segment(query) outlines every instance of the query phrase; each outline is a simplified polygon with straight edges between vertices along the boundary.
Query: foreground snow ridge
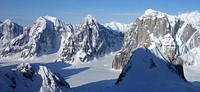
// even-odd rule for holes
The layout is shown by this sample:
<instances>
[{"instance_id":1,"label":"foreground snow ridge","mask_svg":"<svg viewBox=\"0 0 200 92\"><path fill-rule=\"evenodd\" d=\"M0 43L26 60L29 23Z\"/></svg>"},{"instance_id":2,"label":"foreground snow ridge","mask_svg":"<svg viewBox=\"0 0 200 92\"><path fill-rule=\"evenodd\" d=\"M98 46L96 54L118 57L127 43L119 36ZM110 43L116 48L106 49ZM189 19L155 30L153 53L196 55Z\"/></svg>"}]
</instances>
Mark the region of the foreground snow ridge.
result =
<instances>
[{"instance_id":1,"label":"foreground snow ridge","mask_svg":"<svg viewBox=\"0 0 200 92\"><path fill-rule=\"evenodd\" d=\"M11 70L7 70L9 71L4 74L0 73L0 84L3 85L4 85L2 89L0 86L1 91L4 92L19 92L23 91L30 92L60 92L68 90L70 87L69 85L59 73L53 73L45 66L39 66L39 70L37 69L38 67L33 67L31 64L27 63L21 63L15 68Z\"/></svg>"},{"instance_id":2,"label":"foreground snow ridge","mask_svg":"<svg viewBox=\"0 0 200 92\"><path fill-rule=\"evenodd\" d=\"M43 66L39 66L39 69L38 74L41 75L43 81L42 83L42 87L40 89L41 92L54 92L61 91L61 89L60 87L64 86L62 87L64 88L70 88L69 84L65 81L63 77L62 77L58 74L54 74L48 69L46 68L48 67Z\"/></svg>"},{"instance_id":3,"label":"foreground snow ridge","mask_svg":"<svg viewBox=\"0 0 200 92\"><path fill-rule=\"evenodd\" d=\"M116 89L122 90L123 88L125 92L129 92L132 90L137 90L137 92L145 92L149 89L154 92L159 92L162 90L166 90L163 92L176 92L180 90L183 92L191 92L188 90L192 90L192 92L198 92L200 89L200 88L195 87L190 85L187 81L179 75L175 67L167 61L163 60L165 59L157 56L160 56L156 49L155 49L151 51L149 49L142 47L144 48L139 48L134 51L130 59L123 69L119 77L116 82L117 86Z\"/></svg>"}]
</instances>

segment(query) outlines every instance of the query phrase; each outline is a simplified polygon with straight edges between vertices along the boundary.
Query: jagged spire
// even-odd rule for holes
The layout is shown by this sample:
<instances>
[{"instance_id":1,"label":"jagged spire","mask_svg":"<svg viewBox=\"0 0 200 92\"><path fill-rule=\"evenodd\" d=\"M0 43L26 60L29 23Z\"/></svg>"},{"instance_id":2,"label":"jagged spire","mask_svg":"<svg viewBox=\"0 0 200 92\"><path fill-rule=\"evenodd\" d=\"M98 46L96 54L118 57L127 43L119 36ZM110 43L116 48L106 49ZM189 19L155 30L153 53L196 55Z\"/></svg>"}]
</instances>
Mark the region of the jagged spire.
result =
<instances>
[{"instance_id":1,"label":"jagged spire","mask_svg":"<svg viewBox=\"0 0 200 92\"><path fill-rule=\"evenodd\" d=\"M98 23L96 19L90 14L89 14L84 18L83 23L93 24L94 23Z\"/></svg>"},{"instance_id":2,"label":"jagged spire","mask_svg":"<svg viewBox=\"0 0 200 92\"><path fill-rule=\"evenodd\" d=\"M10 19L6 19L4 22L4 23L9 24L13 23Z\"/></svg>"}]
</instances>

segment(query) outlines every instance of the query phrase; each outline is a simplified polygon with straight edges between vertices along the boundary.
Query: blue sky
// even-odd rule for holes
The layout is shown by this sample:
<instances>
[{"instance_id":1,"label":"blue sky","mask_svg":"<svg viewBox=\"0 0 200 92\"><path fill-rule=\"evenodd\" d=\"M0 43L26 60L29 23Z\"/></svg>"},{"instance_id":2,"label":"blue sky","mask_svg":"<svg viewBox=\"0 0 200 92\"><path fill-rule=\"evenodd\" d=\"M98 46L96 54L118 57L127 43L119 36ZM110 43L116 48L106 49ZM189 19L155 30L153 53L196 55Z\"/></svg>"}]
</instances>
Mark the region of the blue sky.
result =
<instances>
[{"instance_id":1,"label":"blue sky","mask_svg":"<svg viewBox=\"0 0 200 92\"><path fill-rule=\"evenodd\" d=\"M80 23L84 17L88 14L92 14L99 22L103 23L107 22L116 21L124 23L128 23L132 22L144 12L145 10L150 8L156 10L168 13L169 14L177 14L182 12L195 11L199 11L200 9L200 0L0 0L0 21L3 21L8 18L15 22L24 26L31 26L38 17L47 15L54 16L65 22L75 24Z\"/></svg>"}]
</instances>

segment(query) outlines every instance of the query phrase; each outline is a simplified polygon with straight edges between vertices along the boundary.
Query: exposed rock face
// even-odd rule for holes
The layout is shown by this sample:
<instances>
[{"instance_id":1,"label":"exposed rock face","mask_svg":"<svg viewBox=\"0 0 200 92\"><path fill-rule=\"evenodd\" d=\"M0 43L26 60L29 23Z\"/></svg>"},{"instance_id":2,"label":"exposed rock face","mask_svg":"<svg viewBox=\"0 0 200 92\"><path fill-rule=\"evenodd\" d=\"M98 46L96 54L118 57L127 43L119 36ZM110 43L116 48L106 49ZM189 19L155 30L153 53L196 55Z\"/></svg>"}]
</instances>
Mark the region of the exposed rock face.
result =
<instances>
[{"instance_id":1,"label":"exposed rock face","mask_svg":"<svg viewBox=\"0 0 200 92\"><path fill-rule=\"evenodd\" d=\"M67 25L62 22L56 18L55 17L46 16L42 17L39 17L32 27L30 28L24 28L24 33L19 36L16 37L10 41L10 43L5 46L4 46L3 50L1 54L1 57L5 57L10 56L17 54L18 54L23 58L35 56L40 56L44 54L49 54L57 52L60 49L61 41L65 41L62 39L66 39L63 37L69 36L67 35L66 35L68 31L72 32L72 30L68 28L71 28L71 25Z\"/></svg>"},{"instance_id":2,"label":"exposed rock face","mask_svg":"<svg viewBox=\"0 0 200 92\"><path fill-rule=\"evenodd\" d=\"M6 87L6 89L2 90L5 92L9 90L12 91L21 91L21 90L30 92L34 91L47 92L60 92L65 91L70 88L70 86L65 80L59 73L54 73L50 71L51 70L44 66L38 66L39 68L35 67L37 66L34 67L28 63L23 63L19 65L16 68L9 72L4 75L0 74L1 75L0 82L0 83L4 83L5 81L4 87Z\"/></svg>"},{"instance_id":3,"label":"exposed rock face","mask_svg":"<svg viewBox=\"0 0 200 92\"><path fill-rule=\"evenodd\" d=\"M155 48L150 51L149 49L142 47L144 48L139 48L137 49L133 52L131 57L127 64L124 67L119 77L116 82L116 84L124 83L139 84L139 85L144 84L142 85L148 84L159 83L159 85L168 83L170 80L170 83L174 85L177 83L182 83L187 82L187 81L184 76L184 74L180 74L179 72L181 72L175 67L174 66L170 61L165 61L167 60L163 57L162 53L159 52L159 49ZM167 80L168 82L165 81Z\"/></svg>"},{"instance_id":4,"label":"exposed rock face","mask_svg":"<svg viewBox=\"0 0 200 92\"><path fill-rule=\"evenodd\" d=\"M185 63L184 60L181 59L183 54L184 53L188 52L188 48L189 50L191 49L200 46L198 41L193 39L198 39L198 30L191 24L184 20L181 20L179 17L175 16L168 15L164 13L156 11L149 9L150 10L146 10L144 14L133 23L131 30L131 31L125 33L125 36L123 45L119 53L116 55L114 60L112 66L115 69L122 69L124 65L128 62L133 51L139 47L144 46L150 49L157 47L159 48L162 53L164 53L164 56L176 66L177 65ZM176 58L181 58L179 59Z\"/></svg>"},{"instance_id":5,"label":"exposed rock face","mask_svg":"<svg viewBox=\"0 0 200 92\"><path fill-rule=\"evenodd\" d=\"M102 25L98 23L96 19L95 19L90 15L88 15L83 21L80 25L76 27L73 36L70 37L68 43L66 43L60 57L58 58L62 61L64 61L73 62L75 58L74 57L78 58L80 61L85 62L91 60L95 57L100 57L106 54L106 53L110 53L111 51L115 51L119 49L123 38L123 35L119 32L112 31L106 28Z\"/></svg>"},{"instance_id":6,"label":"exposed rock face","mask_svg":"<svg viewBox=\"0 0 200 92\"><path fill-rule=\"evenodd\" d=\"M0 46L1 48L6 45L8 44L6 43L8 43L14 38L22 34L23 34L23 27L15 23L8 19L6 20L2 23L0 25ZM2 49L0 49L0 54L2 51Z\"/></svg>"},{"instance_id":7,"label":"exposed rock face","mask_svg":"<svg viewBox=\"0 0 200 92\"><path fill-rule=\"evenodd\" d=\"M25 78L33 79L32 78L35 72L34 71L33 67L28 63L21 63L21 64L17 66L16 70L22 73Z\"/></svg>"},{"instance_id":8,"label":"exposed rock face","mask_svg":"<svg viewBox=\"0 0 200 92\"><path fill-rule=\"evenodd\" d=\"M6 20L1 24L0 25L0 38L3 44L4 43L9 42L10 41L14 38L18 36L23 33L23 27L15 23L8 19Z\"/></svg>"},{"instance_id":9,"label":"exposed rock face","mask_svg":"<svg viewBox=\"0 0 200 92\"><path fill-rule=\"evenodd\" d=\"M112 51L116 51L120 49L122 44L121 44L123 40L123 35L121 32L108 29L102 25L98 23L96 19L95 19L90 15L88 15L80 24L74 28L71 24L66 24L57 19L58 18L47 16L39 17L33 25L33 26L29 27L25 27L22 31L24 32L11 38L6 44L2 46L1 58L8 57L22 58L37 57L42 55L46 55L54 53L56 53L60 54L59 59L58 57L57 61L62 61L73 62L74 60L84 62L94 59L94 57L99 58ZM7 25L3 30L3 31L7 31Z\"/></svg>"}]
</instances>

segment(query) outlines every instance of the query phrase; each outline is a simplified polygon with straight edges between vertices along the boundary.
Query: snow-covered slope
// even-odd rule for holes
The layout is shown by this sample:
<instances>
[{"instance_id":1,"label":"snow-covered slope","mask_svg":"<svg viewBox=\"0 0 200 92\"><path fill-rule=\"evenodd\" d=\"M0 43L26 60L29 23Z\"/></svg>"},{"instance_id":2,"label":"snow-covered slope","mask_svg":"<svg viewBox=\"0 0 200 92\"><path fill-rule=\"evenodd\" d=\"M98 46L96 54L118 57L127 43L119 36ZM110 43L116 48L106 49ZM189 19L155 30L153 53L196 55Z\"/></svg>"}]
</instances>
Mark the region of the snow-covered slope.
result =
<instances>
[{"instance_id":1,"label":"snow-covered slope","mask_svg":"<svg viewBox=\"0 0 200 92\"><path fill-rule=\"evenodd\" d=\"M55 74L50 71L47 67L43 66L39 66L38 74L41 75L42 80L43 79L42 83L42 87L40 89L41 92L52 92L61 91L63 89L68 90L66 89L70 88L69 84L66 82L64 78L57 73Z\"/></svg>"},{"instance_id":2,"label":"snow-covered slope","mask_svg":"<svg viewBox=\"0 0 200 92\"><path fill-rule=\"evenodd\" d=\"M128 92L133 92L131 91L142 92L150 91L157 92L175 92L179 91L184 92L198 92L200 89L199 87L192 86L192 85L188 83L181 77L180 76L175 68L170 62L163 58L158 51L158 49L152 49L152 51L151 51L146 48L137 48L133 53L130 59L123 69L116 83L118 85L117 86L105 89L104 90L108 91L123 92L121 91Z\"/></svg>"},{"instance_id":3,"label":"snow-covered slope","mask_svg":"<svg viewBox=\"0 0 200 92\"><path fill-rule=\"evenodd\" d=\"M135 83L145 83L145 82L149 83L153 83L177 82L183 82L184 84L184 77L180 77L183 75L179 75L177 71L174 66L169 62L171 61L166 61L166 60L162 55L157 48L156 48L151 51L149 49L142 47L144 48L139 48L134 51L130 59L123 69L116 83L117 84L130 82ZM162 57L159 57L160 56Z\"/></svg>"},{"instance_id":4,"label":"snow-covered slope","mask_svg":"<svg viewBox=\"0 0 200 92\"><path fill-rule=\"evenodd\" d=\"M32 66L28 63L20 63L16 68L11 70L6 70L9 72L5 72L5 71L0 73L1 77L0 78L0 84L5 85L0 87L2 88L0 88L2 92L6 92L10 91L15 92L23 91L30 92L60 92L65 91L70 88L69 84L64 80L64 78L57 73L52 73L47 67L43 66L36 66L34 67Z\"/></svg>"},{"instance_id":5,"label":"snow-covered slope","mask_svg":"<svg viewBox=\"0 0 200 92\"><path fill-rule=\"evenodd\" d=\"M180 19L193 25L196 29L200 29L200 23L199 25L200 19L200 12L196 11L193 12L183 13L177 16L180 18Z\"/></svg>"},{"instance_id":6,"label":"snow-covered slope","mask_svg":"<svg viewBox=\"0 0 200 92\"><path fill-rule=\"evenodd\" d=\"M104 26L111 30L120 31L121 32L125 32L129 31L133 23L125 24L124 24L117 22L113 21L109 23L105 23Z\"/></svg>"},{"instance_id":7,"label":"snow-covered slope","mask_svg":"<svg viewBox=\"0 0 200 92\"><path fill-rule=\"evenodd\" d=\"M120 49L123 38L123 35L119 32L113 31L106 28L103 25L99 24L97 20L90 15L87 15L79 25L79 26L76 27L74 33L69 39L68 43L66 44L65 45L63 50L58 60L56 61L69 61L67 62L79 61L84 62L92 60L96 57L97 58L105 55L106 54L112 52L110 51L115 51L119 49Z\"/></svg>"},{"instance_id":8,"label":"snow-covered slope","mask_svg":"<svg viewBox=\"0 0 200 92\"><path fill-rule=\"evenodd\" d=\"M31 78L35 81L33 82L29 79L20 76L19 78L22 78L26 80L24 80L18 83L17 85L19 88L19 83L23 85L20 87L25 89L22 91L26 91L27 87L23 86L27 82L29 89L31 84L31 89L26 92L36 92L41 91L43 87L47 86L46 83L49 80L45 80L44 86L43 83L42 76L45 76L45 74L49 74L54 73L53 74L58 76L57 73L59 73L65 80L70 85L70 89L60 86L58 87L64 92L83 92L81 91L88 92L92 92L96 90L97 91L108 87L113 86L120 72L121 71L112 70L111 65L112 60L116 53L117 52L112 53L108 54L101 58L92 60L91 62L86 62L83 64L74 64L70 65L65 63L66 62L54 62L54 61L56 57L55 55L49 55L38 57L37 59L20 61L15 59L9 60L0 60L1 64L0 65L0 75L3 75L3 77L0 77L0 83L5 84L0 87L1 92L7 92L8 89L12 89L12 88L8 86L11 84L10 80L3 74L5 74L11 71L11 69L16 69L17 65L22 63L20 62L25 62L25 63L21 65L26 65L26 61L27 63L28 61L33 68L35 73L33 77ZM52 81L47 89L42 92L48 92L50 88L54 87L54 80L50 80ZM42 75L39 74L39 70L44 70ZM15 89L10 91L18 92L20 90ZM53 79L49 76L53 76L52 75L48 75L45 77L49 77L49 79ZM52 73L49 72L45 73L45 72L50 70L51 72ZM48 68L46 69L42 69L45 67L44 66ZM39 68L41 65L43 68ZM60 84L55 84L58 85ZM55 89L57 88L52 88Z\"/></svg>"}]
</instances>

